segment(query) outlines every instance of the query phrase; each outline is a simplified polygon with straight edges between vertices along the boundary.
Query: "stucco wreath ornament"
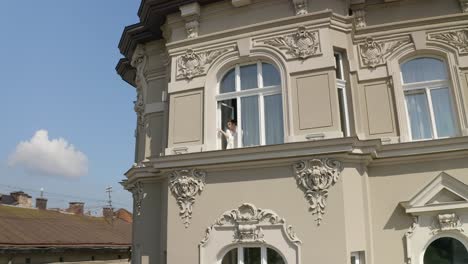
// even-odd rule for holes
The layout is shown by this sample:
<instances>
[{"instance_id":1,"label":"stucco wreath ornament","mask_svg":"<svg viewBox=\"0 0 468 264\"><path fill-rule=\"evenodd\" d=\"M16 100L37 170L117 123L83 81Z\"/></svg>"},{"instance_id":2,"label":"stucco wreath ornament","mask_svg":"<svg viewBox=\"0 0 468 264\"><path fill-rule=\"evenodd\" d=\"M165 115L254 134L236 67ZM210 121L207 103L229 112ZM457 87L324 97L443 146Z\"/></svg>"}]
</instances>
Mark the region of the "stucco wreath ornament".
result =
<instances>
[{"instance_id":1,"label":"stucco wreath ornament","mask_svg":"<svg viewBox=\"0 0 468 264\"><path fill-rule=\"evenodd\" d=\"M320 49L319 37L317 31L310 32L303 26L298 28L297 32L293 34L288 36L284 36L265 41L265 44L271 45L277 47L281 49L285 49L287 53L295 57L303 60L309 57L318 53Z\"/></svg>"},{"instance_id":2,"label":"stucco wreath ornament","mask_svg":"<svg viewBox=\"0 0 468 264\"><path fill-rule=\"evenodd\" d=\"M205 75L206 67L218 57L222 54L228 50L226 49L222 49L203 52L197 53L191 49L187 49L184 55L180 56L177 60L177 68L178 72L177 77L180 78L192 79L193 78L200 75Z\"/></svg>"},{"instance_id":3,"label":"stucco wreath ornament","mask_svg":"<svg viewBox=\"0 0 468 264\"><path fill-rule=\"evenodd\" d=\"M196 195L201 193L205 185L205 179L206 173L202 171L195 169L183 169L181 170L177 170L170 173L170 181L169 186L172 193L176 199L178 205L180 210L179 214L186 228L189 226L192 215L192 210Z\"/></svg>"},{"instance_id":4,"label":"stucco wreath ornament","mask_svg":"<svg viewBox=\"0 0 468 264\"><path fill-rule=\"evenodd\" d=\"M340 161L329 159L314 159L307 161L302 161L293 165L296 173L296 180L299 188L303 190L306 198L309 203L309 208L312 212L313 215L317 215L317 225L321 225L322 217L325 213L325 211L329 188L337 182L342 169Z\"/></svg>"}]
</instances>

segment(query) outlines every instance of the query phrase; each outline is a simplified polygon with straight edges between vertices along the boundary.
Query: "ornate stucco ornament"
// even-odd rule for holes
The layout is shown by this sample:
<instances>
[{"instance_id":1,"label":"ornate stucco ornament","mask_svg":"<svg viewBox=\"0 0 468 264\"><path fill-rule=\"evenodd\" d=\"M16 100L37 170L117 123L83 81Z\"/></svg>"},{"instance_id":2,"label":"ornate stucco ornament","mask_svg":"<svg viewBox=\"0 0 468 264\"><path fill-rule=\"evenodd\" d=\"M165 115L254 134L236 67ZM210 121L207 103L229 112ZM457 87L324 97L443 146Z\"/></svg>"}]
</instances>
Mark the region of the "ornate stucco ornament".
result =
<instances>
[{"instance_id":1,"label":"ornate stucco ornament","mask_svg":"<svg viewBox=\"0 0 468 264\"><path fill-rule=\"evenodd\" d=\"M293 4L295 9L296 15L304 15L308 13L307 6L307 0L292 0Z\"/></svg>"},{"instance_id":2,"label":"ornate stucco ornament","mask_svg":"<svg viewBox=\"0 0 468 264\"><path fill-rule=\"evenodd\" d=\"M189 226L192 215L192 208L195 201L195 197L197 194L201 194L205 185L205 179L206 173L202 171L195 169L183 169L179 170L176 170L170 173L170 180L169 187L173 195L176 199L180 210L179 214L186 228Z\"/></svg>"},{"instance_id":3,"label":"ornate stucco ornament","mask_svg":"<svg viewBox=\"0 0 468 264\"><path fill-rule=\"evenodd\" d=\"M468 12L468 0L459 0L462 11L463 12L465 13Z\"/></svg>"},{"instance_id":4,"label":"ornate stucco ornament","mask_svg":"<svg viewBox=\"0 0 468 264\"><path fill-rule=\"evenodd\" d=\"M147 63L147 57L144 45L139 44L136 48L132 57L131 64L136 70L136 75L135 79L137 95L136 101L134 101L134 109L137 114L137 119L138 127L144 127L144 113L145 107L143 94L143 90L147 88L147 84L146 79L144 75L145 68Z\"/></svg>"},{"instance_id":5,"label":"ornate stucco ornament","mask_svg":"<svg viewBox=\"0 0 468 264\"><path fill-rule=\"evenodd\" d=\"M340 161L325 158L323 159L314 159L307 161L302 161L294 165L298 187L303 190L308 201L313 215L317 215L317 225L321 225L322 217L325 212L326 205L329 189L332 186L337 182L342 169Z\"/></svg>"},{"instance_id":6,"label":"ornate stucco ornament","mask_svg":"<svg viewBox=\"0 0 468 264\"><path fill-rule=\"evenodd\" d=\"M227 51L227 49L221 49L209 51L198 53L194 52L192 49L188 49L184 55L180 56L177 60L177 78L184 78L191 79L196 76L203 75L206 73L206 68L212 61L218 57L223 53Z\"/></svg>"},{"instance_id":7,"label":"ornate stucco ornament","mask_svg":"<svg viewBox=\"0 0 468 264\"><path fill-rule=\"evenodd\" d=\"M363 28L367 26L366 19L365 14L366 16L366 13L364 9L363 8L359 9L353 10L354 14L355 27L358 28Z\"/></svg>"},{"instance_id":8,"label":"ornate stucco ornament","mask_svg":"<svg viewBox=\"0 0 468 264\"><path fill-rule=\"evenodd\" d=\"M293 230L292 226L286 226L284 219L279 217L274 211L266 209L261 209L250 203L244 203L236 209L230 210L225 212L216 220L214 224L206 229L206 233L204 238L201 242L202 245L207 243L214 228L224 226L234 226L234 243L241 243L256 242L265 243L262 228L259 226L270 225L283 225L286 233L289 239L294 242L300 242Z\"/></svg>"},{"instance_id":9,"label":"ornate stucco ornament","mask_svg":"<svg viewBox=\"0 0 468 264\"><path fill-rule=\"evenodd\" d=\"M143 183L141 182L137 182L135 185L130 188L131 193L132 191L133 200L134 198L135 209L137 216L141 216L142 202L145 197L145 194L143 190Z\"/></svg>"},{"instance_id":10,"label":"ornate stucco ornament","mask_svg":"<svg viewBox=\"0 0 468 264\"><path fill-rule=\"evenodd\" d=\"M318 31L308 31L304 26L300 26L295 34L288 35L275 38L265 41L265 45L266 44L286 50L286 53L296 58L305 59L320 52L320 46L319 35Z\"/></svg>"},{"instance_id":11,"label":"ornate stucco ornament","mask_svg":"<svg viewBox=\"0 0 468 264\"><path fill-rule=\"evenodd\" d=\"M460 54L468 53L468 29L463 29L455 31L440 33L429 34L429 39L442 41L456 48Z\"/></svg>"},{"instance_id":12,"label":"ornate stucco ornament","mask_svg":"<svg viewBox=\"0 0 468 264\"><path fill-rule=\"evenodd\" d=\"M432 233L435 234L442 231L454 230L462 232L464 232L460 218L454 213L450 213L448 214L441 214L437 215L436 219L435 219L431 228L432 229Z\"/></svg>"},{"instance_id":13,"label":"ornate stucco ornament","mask_svg":"<svg viewBox=\"0 0 468 264\"><path fill-rule=\"evenodd\" d=\"M409 43L409 39L401 40L385 41L381 41L377 42L372 37L368 37L363 44L359 44L359 50L361 55L361 59L364 66L371 68L375 68L378 65L383 64L386 56L398 48L407 43Z\"/></svg>"}]
</instances>

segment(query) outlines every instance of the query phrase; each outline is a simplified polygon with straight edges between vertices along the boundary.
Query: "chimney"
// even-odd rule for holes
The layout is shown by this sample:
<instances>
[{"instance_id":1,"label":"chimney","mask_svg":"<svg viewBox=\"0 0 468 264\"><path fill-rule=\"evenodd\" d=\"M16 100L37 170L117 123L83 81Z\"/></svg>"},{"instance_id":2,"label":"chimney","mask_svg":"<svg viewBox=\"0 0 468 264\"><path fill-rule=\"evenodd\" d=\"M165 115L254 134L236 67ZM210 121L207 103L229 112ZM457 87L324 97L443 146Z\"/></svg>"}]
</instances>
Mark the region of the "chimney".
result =
<instances>
[{"instance_id":1,"label":"chimney","mask_svg":"<svg viewBox=\"0 0 468 264\"><path fill-rule=\"evenodd\" d=\"M84 203L82 202L69 202L69 207L66 211L70 213L72 213L76 215L83 215L84 213Z\"/></svg>"},{"instance_id":2,"label":"chimney","mask_svg":"<svg viewBox=\"0 0 468 264\"><path fill-rule=\"evenodd\" d=\"M104 207L102 213L104 218L110 220L112 220L114 215L113 208L111 207Z\"/></svg>"},{"instance_id":3,"label":"chimney","mask_svg":"<svg viewBox=\"0 0 468 264\"><path fill-rule=\"evenodd\" d=\"M13 192L9 194L16 200L17 206L22 207L32 207L32 197L22 191L17 191L19 192Z\"/></svg>"},{"instance_id":4,"label":"chimney","mask_svg":"<svg viewBox=\"0 0 468 264\"><path fill-rule=\"evenodd\" d=\"M36 208L42 210L46 210L47 208L47 200L46 198L38 197L40 198L36 198Z\"/></svg>"}]
</instances>

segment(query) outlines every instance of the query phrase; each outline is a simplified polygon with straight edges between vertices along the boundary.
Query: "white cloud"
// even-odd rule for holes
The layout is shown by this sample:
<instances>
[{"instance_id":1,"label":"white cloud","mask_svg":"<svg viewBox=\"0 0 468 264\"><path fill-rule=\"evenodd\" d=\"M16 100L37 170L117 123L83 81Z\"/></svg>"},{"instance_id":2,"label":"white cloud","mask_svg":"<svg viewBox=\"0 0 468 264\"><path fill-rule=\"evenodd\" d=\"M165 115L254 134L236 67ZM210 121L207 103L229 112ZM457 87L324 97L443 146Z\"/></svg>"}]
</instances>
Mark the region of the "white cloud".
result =
<instances>
[{"instance_id":1,"label":"white cloud","mask_svg":"<svg viewBox=\"0 0 468 264\"><path fill-rule=\"evenodd\" d=\"M87 174L88 170L88 159L85 154L75 149L73 145L68 143L65 139L61 138L49 140L48 131L39 129L29 141L23 141L18 144L14 152L9 156L8 163L11 166L16 166L21 167L32 173L44 175L62 176L69 178L76 178Z\"/></svg>"}]
</instances>

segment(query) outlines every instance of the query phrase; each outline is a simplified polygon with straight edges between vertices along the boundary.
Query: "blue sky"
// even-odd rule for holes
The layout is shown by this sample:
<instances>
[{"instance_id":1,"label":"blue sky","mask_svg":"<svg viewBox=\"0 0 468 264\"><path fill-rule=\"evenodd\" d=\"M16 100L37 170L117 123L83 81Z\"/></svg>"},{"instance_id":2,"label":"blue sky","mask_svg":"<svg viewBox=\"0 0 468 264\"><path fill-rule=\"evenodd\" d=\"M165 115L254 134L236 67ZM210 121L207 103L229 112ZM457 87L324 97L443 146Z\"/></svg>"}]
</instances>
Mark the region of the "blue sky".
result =
<instances>
[{"instance_id":1,"label":"blue sky","mask_svg":"<svg viewBox=\"0 0 468 264\"><path fill-rule=\"evenodd\" d=\"M0 67L0 119L1 123L0 138L0 194L21 189L36 197L40 188L44 188L50 207L66 207L69 201L85 201L85 207L94 210L103 205L106 198L105 188L110 185L114 188L113 199L116 207L131 208L131 195L117 183L124 178L123 173L132 165L134 152L134 132L136 119L132 103L135 97L135 90L118 76L114 68L120 56L117 46L124 27L138 21L137 12L140 0L44 0L24 0L20 1L0 1L0 47L2 52ZM31 151L17 156L14 165L10 162L20 142L29 141L40 130L48 131L49 143L58 138L63 138L62 144L46 144L65 148L65 152L49 153ZM73 160L78 156L82 154L87 158L87 172L67 175L66 171L61 174L60 165L54 174L38 167L66 162L78 167L84 164Z\"/></svg>"}]
</instances>

